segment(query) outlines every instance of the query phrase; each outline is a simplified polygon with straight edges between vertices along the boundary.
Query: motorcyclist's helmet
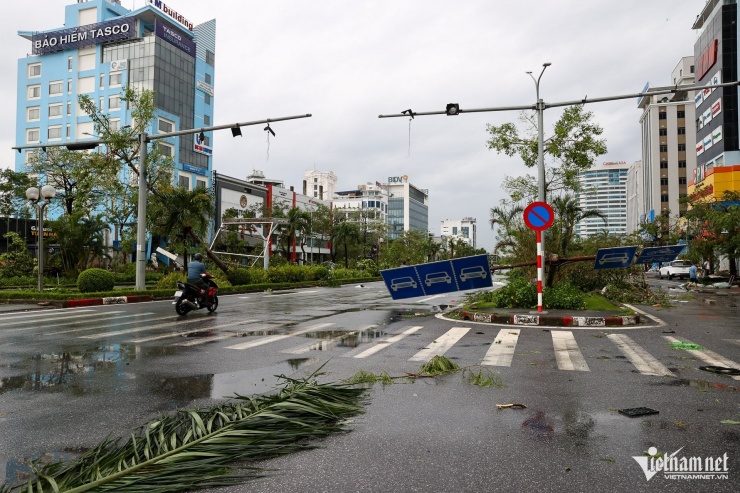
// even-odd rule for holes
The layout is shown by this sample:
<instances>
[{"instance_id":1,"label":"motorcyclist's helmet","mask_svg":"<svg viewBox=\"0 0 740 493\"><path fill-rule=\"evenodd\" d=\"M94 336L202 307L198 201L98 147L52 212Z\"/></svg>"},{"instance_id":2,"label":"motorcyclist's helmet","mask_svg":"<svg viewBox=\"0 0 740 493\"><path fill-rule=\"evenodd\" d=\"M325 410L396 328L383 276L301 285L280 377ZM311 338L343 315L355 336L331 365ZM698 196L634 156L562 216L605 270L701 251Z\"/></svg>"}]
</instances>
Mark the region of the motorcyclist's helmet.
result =
<instances>
[{"instance_id":1,"label":"motorcyclist's helmet","mask_svg":"<svg viewBox=\"0 0 740 493\"><path fill-rule=\"evenodd\" d=\"M202 254L198 253L194 255L194 260L198 261L202 261L203 259L203 258Z\"/></svg>"}]
</instances>

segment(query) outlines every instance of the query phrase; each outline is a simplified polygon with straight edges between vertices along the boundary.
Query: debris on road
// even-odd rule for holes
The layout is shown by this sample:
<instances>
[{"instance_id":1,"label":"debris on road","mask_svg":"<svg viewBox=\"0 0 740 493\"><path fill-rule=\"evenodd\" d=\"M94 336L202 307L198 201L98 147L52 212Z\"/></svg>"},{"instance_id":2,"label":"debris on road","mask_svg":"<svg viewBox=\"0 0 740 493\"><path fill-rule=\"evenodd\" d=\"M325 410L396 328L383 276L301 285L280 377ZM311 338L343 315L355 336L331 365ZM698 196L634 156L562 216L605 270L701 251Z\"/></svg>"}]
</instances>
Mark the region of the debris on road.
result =
<instances>
[{"instance_id":1,"label":"debris on road","mask_svg":"<svg viewBox=\"0 0 740 493\"><path fill-rule=\"evenodd\" d=\"M703 351L704 349L703 347L697 344L688 342L678 341L679 342L674 342L668 345L670 348L676 350L690 350Z\"/></svg>"},{"instance_id":2,"label":"debris on road","mask_svg":"<svg viewBox=\"0 0 740 493\"><path fill-rule=\"evenodd\" d=\"M523 404L519 403L512 403L508 404L496 404L497 409L518 408L527 408L527 406Z\"/></svg>"},{"instance_id":3,"label":"debris on road","mask_svg":"<svg viewBox=\"0 0 740 493\"><path fill-rule=\"evenodd\" d=\"M619 413L630 417L635 417L655 414L659 414L659 411L650 408L642 407L633 408L621 409L618 410Z\"/></svg>"}]
</instances>

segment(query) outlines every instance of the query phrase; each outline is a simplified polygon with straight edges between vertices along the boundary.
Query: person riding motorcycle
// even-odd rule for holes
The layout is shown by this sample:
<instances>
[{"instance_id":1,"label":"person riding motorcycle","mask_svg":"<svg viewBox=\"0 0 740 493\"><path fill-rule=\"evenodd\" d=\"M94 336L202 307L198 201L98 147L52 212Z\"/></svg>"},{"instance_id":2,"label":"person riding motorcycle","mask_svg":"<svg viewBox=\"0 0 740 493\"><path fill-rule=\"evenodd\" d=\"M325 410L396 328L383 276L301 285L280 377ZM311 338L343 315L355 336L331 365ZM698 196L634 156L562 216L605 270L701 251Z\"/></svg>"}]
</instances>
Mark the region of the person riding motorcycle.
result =
<instances>
[{"instance_id":1,"label":"person riding motorcycle","mask_svg":"<svg viewBox=\"0 0 740 493\"><path fill-rule=\"evenodd\" d=\"M213 277L207 270L203 262L202 263L203 258L202 254L198 253L194 255L194 260L188 263L188 269L187 282L193 284L202 290L201 298L201 302L204 306L208 304L208 298L207 296L210 285L200 275L204 274L208 277Z\"/></svg>"}]
</instances>

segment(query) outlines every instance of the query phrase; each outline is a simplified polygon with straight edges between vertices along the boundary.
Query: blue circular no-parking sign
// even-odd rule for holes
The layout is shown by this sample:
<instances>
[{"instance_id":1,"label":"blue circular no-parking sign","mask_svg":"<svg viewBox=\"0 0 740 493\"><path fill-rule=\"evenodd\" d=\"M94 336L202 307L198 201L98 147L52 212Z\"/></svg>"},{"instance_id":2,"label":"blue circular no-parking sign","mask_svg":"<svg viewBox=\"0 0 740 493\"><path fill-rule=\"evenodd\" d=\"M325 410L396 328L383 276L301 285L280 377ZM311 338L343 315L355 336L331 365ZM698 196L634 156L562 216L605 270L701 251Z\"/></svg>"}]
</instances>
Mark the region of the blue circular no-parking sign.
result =
<instances>
[{"instance_id":1,"label":"blue circular no-parking sign","mask_svg":"<svg viewBox=\"0 0 740 493\"><path fill-rule=\"evenodd\" d=\"M554 212L550 205L544 202L533 202L525 208L523 215L524 215L524 221L527 227L536 231L543 231L549 228L554 223Z\"/></svg>"}]
</instances>

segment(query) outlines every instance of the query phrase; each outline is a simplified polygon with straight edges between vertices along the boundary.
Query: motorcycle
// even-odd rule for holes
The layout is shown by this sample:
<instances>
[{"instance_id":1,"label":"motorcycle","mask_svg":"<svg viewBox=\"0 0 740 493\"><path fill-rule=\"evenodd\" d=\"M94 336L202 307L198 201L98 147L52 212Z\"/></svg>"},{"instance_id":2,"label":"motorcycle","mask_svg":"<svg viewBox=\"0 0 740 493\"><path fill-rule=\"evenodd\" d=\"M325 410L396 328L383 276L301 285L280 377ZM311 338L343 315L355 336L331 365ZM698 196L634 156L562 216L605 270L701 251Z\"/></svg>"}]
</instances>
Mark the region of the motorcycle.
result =
<instances>
[{"instance_id":1,"label":"motorcycle","mask_svg":"<svg viewBox=\"0 0 740 493\"><path fill-rule=\"evenodd\" d=\"M201 274L201 278L208 283L209 287L207 291L203 290L194 284L177 281L178 290L175 294L175 299L173 303L177 314L182 316L187 315L189 311L205 308L210 312L214 312L218 306L218 286L210 277L205 274Z\"/></svg>"}]
</instances>

